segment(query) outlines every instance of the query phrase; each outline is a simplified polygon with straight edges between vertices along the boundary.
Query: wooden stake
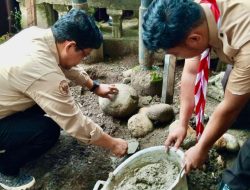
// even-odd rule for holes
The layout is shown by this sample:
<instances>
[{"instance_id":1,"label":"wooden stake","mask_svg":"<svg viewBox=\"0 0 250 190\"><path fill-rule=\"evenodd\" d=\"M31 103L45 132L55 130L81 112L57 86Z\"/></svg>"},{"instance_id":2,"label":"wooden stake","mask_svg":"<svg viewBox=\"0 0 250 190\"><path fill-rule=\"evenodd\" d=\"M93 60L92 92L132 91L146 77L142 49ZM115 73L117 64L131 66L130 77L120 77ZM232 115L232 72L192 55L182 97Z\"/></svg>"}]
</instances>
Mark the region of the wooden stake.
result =
<instances>
[{"instance_id":1,"label":"wooden stake","mask_svg":"<svg viewBox=\"0 0 250 190\"><path fill-rule=\"evenodd\" d=\"M175 73L176 58L175 56L166 54L164 60L164 65L163 78L163 82L162 93L161 102L164 103L172 104L173 102L174 89Z\"/></svg>"},{"instance_id":2,"label":"wooden stake","mask_svg":"<svg viewBox=\"0 0 250 190\"><path fill-rule=\"evenodd\" d=\"M37 25L36 9L36 0L25 0L25 4L27 12L27 26L32 26Z\"/></svg>"}]
</instances>

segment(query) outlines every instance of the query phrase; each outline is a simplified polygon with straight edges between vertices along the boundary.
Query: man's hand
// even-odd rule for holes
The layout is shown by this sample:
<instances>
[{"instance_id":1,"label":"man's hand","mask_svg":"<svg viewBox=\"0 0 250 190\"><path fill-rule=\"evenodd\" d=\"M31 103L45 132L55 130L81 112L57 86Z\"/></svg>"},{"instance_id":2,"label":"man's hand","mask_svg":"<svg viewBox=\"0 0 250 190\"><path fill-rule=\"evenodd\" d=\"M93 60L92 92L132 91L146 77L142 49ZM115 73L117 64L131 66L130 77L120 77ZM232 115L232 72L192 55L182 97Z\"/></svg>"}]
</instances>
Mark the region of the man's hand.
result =
<instances>
[{"instance_id":1,"label":"man's hand","mask_svg":"<svg viewBox=\"0 0 250 190\"><path fill-rule=\"evenodd\" d=\"M114 155L118 157L122 157L127 154L128 146L128 142L120 138L117 138L113 137L106 133L103 133L100 137L100 138L93 142L91 143L94 145L95 145L109 149Z\"/></svg>"},{"instance_id":2,"label":"man's hand","mask_svg":"<svg viewBox=\"0 0 250 190\"><path fill-rule=\"evenodd\" d=\"M119 157L122 157L127 154L128 146L128 145L127 141L124 140L120 138L114 138L115 143L114 144L112 148L111 147L111 151L115 156Z\"/></svg>"},{"instance_id":3,"label":"man's hand","mask_svg":"<svg viewBox=\"0 0 250 190\"><path fill-rule=\"evenodd\" d=\"M174 148L178 149L185 138L186 136L187 131L185 127L179 126L177 126L172 129L170 129L169 134L165 142L165 146L167 151L169 147L176 147Z\"/></svg>"},{"instance_id":4,"label":"man's hand","mask_svg":"<svg viewBox=\"0 0 250 190\"><path fill-rule=\"evenodd\" d=\"M119 92L117 88L116 88L114 84L100 84L100 86L94 91L96 95L101 96L99 97L107 98L111 99L113 94L117 94Z\"/></svg>"},{"instance_id":5,"label":"man's hand","mask_svg":"<svg viewBox=\"0 0 250 190\"><path fill-rule=\"evenodd\" d=\"M200 147L198 143L185 152L184 162L185 164L185 173L187 174L193 169L195 169L200 168L207 158L208 156L208 151L205 149Z\"/></svg>"}]
</instances>

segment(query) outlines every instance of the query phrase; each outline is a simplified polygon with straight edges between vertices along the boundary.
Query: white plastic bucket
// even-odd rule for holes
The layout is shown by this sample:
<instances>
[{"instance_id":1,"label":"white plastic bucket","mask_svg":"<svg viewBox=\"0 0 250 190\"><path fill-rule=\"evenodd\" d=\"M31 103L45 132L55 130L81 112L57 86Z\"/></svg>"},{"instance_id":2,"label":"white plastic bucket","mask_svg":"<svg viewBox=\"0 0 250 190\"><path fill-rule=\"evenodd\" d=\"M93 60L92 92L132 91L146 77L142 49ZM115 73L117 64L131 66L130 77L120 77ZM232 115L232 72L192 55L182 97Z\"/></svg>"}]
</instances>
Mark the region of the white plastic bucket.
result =
<instances>
[{"instance_id":1,"label":"white plastic bucket","mask_svg":"<svg viewBox=\"0 0 250 190\"><path fill-rule=\"evenodd\" d=\"M144 149L140 151L139 151L130 157L121 164L112 172L107 180L108 181L103 181L99 180L95 185L93 190L99 190L101 185L104 186L100 189L103 190L113 190L114 185L117 184L117 179L118 181L121 179L125 176L127 171L130 171L139 167L143 165L152 164L152 163L156 163L165 159L166 159L176 164L180 169L180 173L176 178L176 179L172 185L167 189L165 190L188 190L188 187L186 177L183 170L181 170L181 166L184 155L183 151L179 150L175 150L171 147L167 154L164 146L154 146L156 147L152 147Z\"/></svg>"}]
</instances>

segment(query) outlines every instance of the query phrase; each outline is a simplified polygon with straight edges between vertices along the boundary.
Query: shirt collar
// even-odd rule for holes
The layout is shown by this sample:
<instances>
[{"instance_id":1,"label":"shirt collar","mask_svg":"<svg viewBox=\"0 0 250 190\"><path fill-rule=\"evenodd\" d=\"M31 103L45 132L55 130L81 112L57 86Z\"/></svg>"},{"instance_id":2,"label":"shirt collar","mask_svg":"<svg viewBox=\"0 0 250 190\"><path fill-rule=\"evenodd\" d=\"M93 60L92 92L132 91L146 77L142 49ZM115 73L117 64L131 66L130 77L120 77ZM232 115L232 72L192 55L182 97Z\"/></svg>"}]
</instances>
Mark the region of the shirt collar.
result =
<instances>
[{"instance_id":1,"label":"shirt collar","mask_svg":"<svg viewBox=\"0 0 250 190\"><path fill-rule=\"evenodd\" d=\"M219 46L218 30L216 21L215 20L214 16L208 4L204 3L203 3L201 4L200 4L203 9L205 13L206 18L208 26L209 34L209 45L212 47L218 48Z\"/></svg>"}]
</instances>

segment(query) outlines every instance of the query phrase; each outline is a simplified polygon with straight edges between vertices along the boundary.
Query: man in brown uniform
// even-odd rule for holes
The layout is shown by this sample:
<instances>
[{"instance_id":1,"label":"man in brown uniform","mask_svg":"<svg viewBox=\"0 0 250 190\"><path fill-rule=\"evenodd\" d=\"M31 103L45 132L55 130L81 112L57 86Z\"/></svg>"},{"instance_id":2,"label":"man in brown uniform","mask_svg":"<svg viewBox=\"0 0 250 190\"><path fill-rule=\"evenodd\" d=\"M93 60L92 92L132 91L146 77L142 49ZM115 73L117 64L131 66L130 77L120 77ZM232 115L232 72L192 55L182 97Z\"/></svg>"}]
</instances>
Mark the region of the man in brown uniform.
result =
<instances>
[{"instance_id":1,"label":"man in brown uniform","mask_svg":"<svg viewBox=\"0 0 250 190\"><path fill-rule=\"evenodd\" d=\"M201 53L210 48L214 50L221 61L234 65L230 74L225 91L224 100L216 107L197 144L189 149L185 154L185 167L186 173L202 165L206 158L209 150L217 139L232 125L245 105L249 104L250 90L250 0L203 0L202 2L189 0L153 0L150 6L144 17L143 31L143 40L147 48L151 50L164 49L167 53L186 58L181 83L181 95L180 124L177 128L170 132L165 143L165 147L173 146L178 148L183 141L186 135L188 123L194 109L194 89ZM241 149L234 166L224 172L221 189L239 189L244 190L250 188L250 140L248 140Z\"/></svg>"},{"instance_id":2,"label":"man in brown uniform","mask_svg":"<svg viewBox=\"0 0 250 190\"><path fill-rule=\"evenodd\" d=\"M82 68L77 66L83 58L89 55L92 49L99 48L103 40L102 35L92 19L86 15L84 11L80 10L71 10L69 13L62 17L53 25L51 29L41 29L37 27L32 27L22 31L0 46L0 56L2 61L0 65L0 176L0 185L6 189L25 189L31 187L35 181L33 177L20 174L19 170L25 163L38 157L54 145L58 138L60 133L60 128L64 129L70 135L82 142L100 146L111 150L114 155L120 157L126 154L127 150L127 142L119 138L114 138L103 132L102 128L96 124L90 119L84 116L71 95L66 77L75 81L78 85L85 86L99 96L108 98L113 94L118 92L114 85L100 84L91 80L87 74Z\"/></svg>"}]
</instances>

